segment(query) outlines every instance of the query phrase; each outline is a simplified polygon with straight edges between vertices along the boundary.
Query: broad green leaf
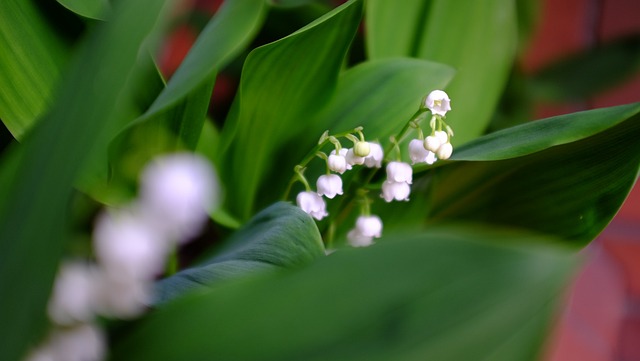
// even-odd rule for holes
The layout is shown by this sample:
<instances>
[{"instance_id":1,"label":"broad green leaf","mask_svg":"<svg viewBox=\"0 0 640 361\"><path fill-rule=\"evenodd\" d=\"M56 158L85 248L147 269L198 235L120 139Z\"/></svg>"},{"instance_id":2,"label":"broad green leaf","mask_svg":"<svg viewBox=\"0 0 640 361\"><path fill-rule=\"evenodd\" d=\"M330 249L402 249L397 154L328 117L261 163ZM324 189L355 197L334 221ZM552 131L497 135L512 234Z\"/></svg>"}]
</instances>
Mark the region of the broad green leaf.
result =
<instances>
[{"instance_id":1,"label":"broad green leaf","mask_svg":"<svg viewBox=\"0 0 640 361\"><path fill-rule=\"evenodd\" d=\"M556 102L584 100L628 79L640 70L640 34L604 43L594 48L573 55L568 58L542 69L532 76L531 83L531 90L537 98Z\"/></svg>"},{"instance_id":2,"label":"broad green leaf","mask_svg":"<svg viewBox=\"0 0 640 361\"><path fill-rule=\"evenodd\" d=\"M67 60L67 54L68 48L52 29L50 29L46 20L39 12L34 1L14 0L0 1L0 71L0 118L15 138L21 140L50 105L54 88L60 76L61 71Z\"/></svg>"},{"instance_id":3,"label":"broad green leaf","mask_svg":"<svg viewBox=\"0 0 640 361\"><path fill-rule=\"evenodd\" d=\"M428 94L431 89L445 87L453 77L455 72L452 68L446 65L410 58L394 58L365 62L347 71L341 76L336 93L332 100L310 125L314 131L310 141L316 141L325 129L330 129L332 133L345 131L361 125L368 138L374 139L378 138L385 142L390 135L397 134L419 107L423 98Z\"/></svg>"},{"instance_id":4,"label":"broad green leaf","mask_svg":"<svg viewBox=\"0 0 640 361\"><path fill-rule=\"evenodd\" d=\"M490 121L507 79L516 50L517 36L516 8L512 0L493 0L466 2L443 0L429 0L404 2L400 5L395 2L380 0L372 0L367 10L367 33L372 35L366 39L370 58L375 59L393 56L413 56L450 65L456 69L456 77L446 89L452 100L452 111L447 114L447 122L454 128L456 135L452 141L454 145L464 143L482 134ZM411 47L393 42L408 42L400 39L413 39ZM398 15L404 16L398 21Z\"/></svg>"},{"instance_id":5,"label":"broad green leaf","mask_svg":"<svg viewBox=\"0 0 640 361\"><path fill-rule=\"evenodd\" d=\"M100 20L105 20L108 18L111 7L108 0L56 0L61 4L73 12L81 16L88 18Z\"/></svg>"},{"instance_id":6,"label":"broad green leaf","mask_svg":"<svg viewBox=\"0 0 640 361\"><path fill-rule=\"evenodd\" d=\"M28 345L38 337L45 321L45 307L58 262L66 241L67 207L74 180L95 144L104 144L100 139L108 121L118 112L118 101L127 98L132 87L128 83L129 75L144 40L154 28L161 24L158 20L164 3L156 1L126 1L115 3L113 15L108 22L96 25L74 58L52 108L20 146L10 149L3 160L2 172L6 172L5 164L13 164L12 156L20 158L10 182L2 185L0 201L0 292L3 296L0 300L0 349L7 360L20 359Z\"/></svg>"},{"instance_id":7,"label":"broad green leaf","mask_svg":"<svg viewBox=\"0 0 640 361\"><path fill-rule=\"evenodd\" d=\"M315 0L267 0L268 3L273 6L290 7L294 7L299 6L306 5L314 1Z\"/></svg>"},{"instance_id":8,"label":"broad green leaf","mask_svg":"<svg viewBox=\"0 0 640 361\"><path fill-rule=\"evenodd\" d=\"M455 219L471 220L520 227L559 236L580 247L590 241L612 220L637 178L640 162L640 103L630 105L596 110L551 118L512 128L480 138L455 153L455 159L477 160L457 163L436 170L430 199L422 195L425 206L421 212L428 215L431 222Z\"/></svg>"},{"instance_id":9,"label":"broad green leaf","mask_svg":"<svg viewBox=\"0 0 640 361\"><path fill-rule=\"evenodd\" d=\"M169 304L145 318L121 340L114 345L113 360L201 360L210 359L233 360L437 360L445 361L506 360L536 360L555 303L563 293L563 285L573 265L572 257L568 252L548 247L503 247L488 244L509 239L541 243L543 238L459 225L451 228L434 229L427 233L382 238L375 246L364 249L342 249L296 272L282 272L220 286L209 292L191 295Z\"/></svg>"},{"instance_id":10,"label":"broad green leaf","mask_svg":"<svg viewBox=\"0 0 640 361\"><path fill-rule=\"evenodd\" d=\"M207 260L192 268L187 269L159 282L156 288L158 302L164 302L181 295L188 291L206 286L212 286L220 281L271 269L298 268L325 254L321 237L313 219L299 208L286 203L276 203L258 214L241 229L232 235L226 242L226 247Z\"/></svg>"},{"instance_id":11,"label":"broad green leaf","mask_svg":"<svg viewBox=\"0 0 640 361\"><path fill-rule=\"evenodd\" d=\"M265 173L276 164L281 169L288 169L278 158L278 152L290 152L284 147L305 132L309 118L327 101L334 90L343 60L360 21L362 1L352 0L313 22L297 32L275 42L253 50L247 58L244 67L240 87L236 101L236 116L228 120L221 136L227 142L220 153L224 157L222 174L225 184L236 184L229 188L230 211L241 219L247 219L253 213L258 187L265 179Z\"/></svg>"}]
</instances>

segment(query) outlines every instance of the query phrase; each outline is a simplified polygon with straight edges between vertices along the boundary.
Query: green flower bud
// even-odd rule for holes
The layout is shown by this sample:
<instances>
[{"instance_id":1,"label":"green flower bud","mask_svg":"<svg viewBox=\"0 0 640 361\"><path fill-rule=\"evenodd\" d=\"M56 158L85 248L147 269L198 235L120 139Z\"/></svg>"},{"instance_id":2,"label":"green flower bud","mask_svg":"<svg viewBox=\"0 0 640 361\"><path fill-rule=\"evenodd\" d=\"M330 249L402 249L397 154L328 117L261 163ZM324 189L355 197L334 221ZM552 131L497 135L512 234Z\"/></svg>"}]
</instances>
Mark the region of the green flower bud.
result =
<instances>
[{"instance_id":1,"label":"green flower bud","mask_svg":"<svg viewBox=\"0 0 640 361\"><path fill-rule=\"evenodd\" d=\"M368 142L364 142L360 141L355 144L354 148L354 152L356 156L361 157L365 157L369 155L370 153L370 146Z\"/></svg>"}]
</instances>

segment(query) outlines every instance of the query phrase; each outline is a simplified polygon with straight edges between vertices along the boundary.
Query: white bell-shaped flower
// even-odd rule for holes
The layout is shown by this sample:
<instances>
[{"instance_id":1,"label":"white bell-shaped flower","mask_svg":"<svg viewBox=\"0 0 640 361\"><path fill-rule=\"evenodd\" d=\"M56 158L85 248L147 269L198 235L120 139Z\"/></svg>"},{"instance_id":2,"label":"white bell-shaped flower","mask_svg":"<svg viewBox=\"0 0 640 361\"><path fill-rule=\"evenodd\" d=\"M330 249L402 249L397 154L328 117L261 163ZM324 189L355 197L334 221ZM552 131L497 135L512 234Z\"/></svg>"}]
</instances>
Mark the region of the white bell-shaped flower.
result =
<instances>
[{"instance_id":1,"label":"white bell-shaped flower","mask_svg":"<svg viewBox=\"0 0 640 361\"><path fill-rule=\"evenodd\" d=\"M93 319L95 313L96 291L98 286L96 282L96 268L81 262L64 262L59 269L48 305L48 315L51 320L60 325L69 325L80 322L87 322Z\"/></svg>"},{"instance_id":2,"label":"white bell-shaped flower","mask_svg":"<svg viewBox=\"0 0 640 361\"><path fill-rule=\"evenodd\" d=\"M387 177L387 181L398 182L404 182L408 184L412 184L412 167L408 163L400 162L389 162L386 167Z\"/></svg>"},{"instance_id":3,"label":"white bell-shaped flower","mask_svg":"<svg viewBox=\"0 0 640 361\"><path fill-rule=\"evenodd\" d=\"M385 181L382 185L382 192L381 197L385 199L386 202L391 202L392 200L403 201L409 201L410 187L406 182L399 182Z\"/></svg>"},{"instance_id":4,"label":"white bell-shaped flower","mask_svg":"<svg viewBox=\"0 0 640 361\"><path fill-rule=\"evenodd\" d=\"M314 192L309 191L305 191L298 194L296 200L297 204L302 210L316 219L321 220L329 214L326 211L326 204L321 196Z\"/></svg>"},{"instance_id":5,"label":"white bell-shaped flower","mask_svg":"<svg viewBox=\"0 0 640 361\"><path fill-rule=\"evenodd\" d=\"M440 143L440 145L445 144L449 142L449 138L448 134L444 131L436 131L434 135L438 140Z\"/></svg>"},{"instance_id":6,"label":"white bell-shaped flower","mask_svg":"<svg viewBox=\"0 0 640 361\"><path fill-rule=\"evenodd\" d=\"M433 136L427 136L424 141L424 148L429 151L433 152L437 151L441 144L440 140L435 135Z\"/></svg>"},{"instance_id":7,"label":"white bell-shaped flower","mask_svg":"<svg viewBox=\"0 0 640 361\"><path fill-rule=\"evenodd\" d=\"M99 313L104 316L123 319L129 319L139 316L144 313L152 301L153 295L153 279L139 279L128 277L122 277L117 270L109 269L99 273L99 282L100 288L98 292L98 300L96 306Z\"/></svg>"},{"instance_id":8,"label":"white bell-shaped flower","mask_svg":"<svg viewBox=\"0 0 640 361\"><path fill-rule=\"evenodd\" d=\"M153 160L143 171L141 178L140 203L146 208L148 213L156 213L156 219L162 220L156 224L182 241L187 240L199 233L204 223L208 218L208 214L219 202L219 189L218 182L211 166L207 160L200 156L189 153L180 153L160 157Z\"/></svg>"},{"instance_id":9,"label":"white bell-shaped flower","mask_svg":"<svg viewBox=\"0 0 640 361\"><path fill-rule=\"evenodd\" d=\"M377 216L373 215L371 216L360 216L356 221L356 230L362 235L368 237L372 237L377 238L381 237L381 234L383 226L381 219Z\"/></svg>"},{"instance_id":10,"label":"white bell-shaped flower","mask_svg":"<svg viewBox=\"0 0 640 361\"><path fill-rule=\"evenodd\" d=\"M438 115L445 116L446 112L451 110L450 101L449 96L444 91L440 90L433 90L427 97L425 101L425 105L434 115Z\"/></svg>"},{"instance_id":11,"label":"white bell-shaped flower","mask_svg":"<svg viewBox=\"0 0 640 361\"><path fill-rule=\"evenodd\" d=\"M369 246L373 244L373 237L371 236L366 236L362 234L356 229L352 229L352 230L348 232L347 237L348 243L353 247L365 247Z\"/></svg>"},{"instance_id":12,"label":"white bell-shaped flower","mask_svg":"<svg viewBox=\"0 0 640 361\"><path fill-rule=\"evenodd\" d=\"M335 150L335 149L330 152L329 160L331 160L331 156L340 156L344 158L346 164L345 165L345 170L350 170L352 169L352 165L350 164L349 163L346 158L348 151L348 149L346 148L341 148L338 155Z\"/></svg>"},{"instance_id":13,"label":"white bell-shaped flower","mask_svg":"<svg viewBox=\"0 0 640 361\"><path fill-rule=\"evenodd\" d=\"M355 155L353 148L349 148L346 154L346 159L348 164L352 165L360 165L364 164L365 159L366 158Z\"/></svg>"},{"instance_id":14,"label":"white bell-shaped flower","mask_svg":"<svg viewBox=\"0 0 640 361\"><path fill-rule=\"evenodd\" d=\"M132 208L130 209L103 213L98 217L93 235L94 239L94 248L97 260L104 268L116 271L124 277L132 277L138 279L152 279L163 269L166 257L171 243L166 234L156 227L156 222L148 220L142 212Z\"/></svg>"},{"instance_id":15,"label":"white bell-shaped flower","mask_svg":"<svg viewBox=\"0 0 640 361\"><path fill-rule=\"evenodd\" d=\"M105 336L100 328L90 324L84 323L68 328L57 328L53 330L48 339L46 347L51 360L82 361L100 361L104 359L107 349Z\"/></svg>"},{"instance_id":16,"label":"white bell-shaped flower","mask_svg":"<svg viewBox=\"0 0 640 361\"><path fill-rule=\"evenodd\" d=\"M380 144L376 143L370 142L370 151L369 155L365 159L364 164L366 167L373 168L373 167L380 168L383 160L384 154L383 150Z\"/></svg>"},{"instance_id":17,"label":"white bell-shaped flower","mask_svg":"<svg viewBox=\"0 0 640 361\"><path fill-rule=\"evenodd\" d=\"M424 142L418 139L413 139L409 144L408 149L409 147L409 153L411 161L412 159L412 164L421 163L426 163L429 155L430 151L426 150L424 146Z\"/></svg>"},{"instance_id":18,"label":"white bell-shaped flower","mask_svg":"<svg viewBox=\"0 0 640 361\"><path fill-rule=\"evenodd\" d=\"M434 152L429 151L426 159L425 162L430 165L434 164L437 160L436 155Z\"/></svg>"},{"instance_id":19,"label":"white bell-shaped flower","mask_svg":"<svg viewBox=\"0 0 640 361\"><path fill-rule=\"evenodd\" d=\"M437 154L438 158L444 160L449 159L452 154L453 150L451 143L446 143L441 145L436 154Z\"/></svg>"},{"instance_id":20,"label":"white bell-shaped flower","mask_svg":"<svg viewBox=\"0 0 640 361\"><path fill-rule=\"evenodd\" d=\"M323 175L319 177L316 183L317 189L317 193L322 196L323 195L331 199L338 195L342 195L343 191L342 187L343 187L342 179L338 175L334 174L329 174L327 175Z\"/></svg>"},{"instance_id":21,"label":"white bell-shaped flower","mask_svg":"<svg viewBox=\"0 0 640 361\"><path fill-rule=\"evenodd\" d=\"M347 165L346 158L343 156L334 154L330 154L327 161L329 169L334 172L336 172L342 174L347 170Z\"/></svg>"}]
</instances>

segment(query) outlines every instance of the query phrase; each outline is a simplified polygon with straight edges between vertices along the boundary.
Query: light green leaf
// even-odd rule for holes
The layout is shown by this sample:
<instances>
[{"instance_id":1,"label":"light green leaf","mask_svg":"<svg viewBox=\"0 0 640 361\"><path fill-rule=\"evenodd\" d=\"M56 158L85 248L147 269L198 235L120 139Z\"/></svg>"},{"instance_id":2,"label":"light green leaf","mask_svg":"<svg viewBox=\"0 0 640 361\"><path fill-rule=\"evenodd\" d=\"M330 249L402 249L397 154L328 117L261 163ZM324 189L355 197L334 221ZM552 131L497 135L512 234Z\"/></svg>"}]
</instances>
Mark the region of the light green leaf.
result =
<instances>
[{"instance_id":1,"label":"light green leaf","mask_svg":"<svg viewBox=\"0 0 640 361\"><path fill-rule=\"evenodd\" d=\"M513 0L495 0L464 2L444 0L427 0L398 3L384 0L372 0L367 10L367 27L369 56L374 59L393 56L414 56L450 65L457 69L456 77L446 89L452 100L452 111L447 114L447 122L454 128L456 135L451 142L461 144L482 134L490 121L505 84L516 51L517 35L516 9ZM407 39L413 39L410 47ZM398 15L404 16L399 22Z\"/></svg>"},{"instance_id":2,"label":"light green leaf","mask_svg":"<svg viewBox=\"0 0 640 361\"><path fill-rule=\"evenodd\" d=\"M432 222L455 219L471 220L526 228L559 236L579 246L591 241L611 220L623 202L637 178L640 162L640 103L573 114L539 121L508 129L478 139L455 153L455 159L484 160L488 161L460 162L438 169L435 176L430 200L423 192L421 201L426 203L424 209Z\"/></svg>"},{"instance_id":3,"label":"light green leaf","mask_svg":"<svg viewBox=\"0 0 640 361\"><path fill-rule=\"evenodd\" d=\"M51 103L53 90L60 76L61 71L67 60L66 53L69 49L57 35L48 25L46 19L41 16L33 1L13 0L0 1L0 71L0 118L8 129L16 139L21 140L45 111Z\"/></svg>"},{"instance_id":4,"label":"light green leaf","mask_svg":"<svg viewBox=\"0 0 640 361\"><path fill-rule=\"evenodd\" d=\"M275 204L259 213L241 229L232 235L226 242L225 248L197 266L182 271L173 276L159 282L156 288L158 302L164 302L203 286L211 286L221 281L261 271L286 268L298 268L325 254L321 237L313 219L299 208L283 202Z\"/></svg>"},{"instance_id":5,"label":"light green leaf","mask_svg":"<svg viewBox=\"0 0 640 361\"><path fill-rule=\"evenodd\" d=\"M20 359L29 344L36 341L45 322L45 308L59 259L67 238L67 209L73 182L95 144L104 144L102 137L107 124L117 112L119 99L128 99L132 88L128 83L129 75L144 40L154 28L163 23L158 21L164 2L152 1L126 1L116 3L113 15L108 22L97 24L73 59L69 72L59 91L56 101L46 116L20 146L15 147L5 154L1 171L6 172L5 164L17 164L8 184L0 186L0 294L9 296L0 298L0 347L4 358L11 360ZM14 163L13 156L20 158L19 163ZM33 266L25 267L26 262ZM0 179L7 180L3 174Z\"/></svg>"},{"instance_id":6,"label":"light green leaf","mask_svg":"<svg viewBox=\"0 0 640 361\"><path fill-rule=\"evenodd\" d=\"M251 52L245 63L239 91L236 101L237 116L228 119L221 137L231 143L223 145L220 155L224 157L222 174L225 184L236 184L229 190L228 199L233 200L229 205L231 212L243 220L253 214L258 187L265 179L266 172L276 164L282 169L286 167L277 157L279 152L284 152L286 144L294 141L299 134L304 134L310 117L327 101L334 90L341 65L360 20L362 7L362 1L352 0L322 17L295 33Z\"/></svg>"},{"instance_id":7,"label":"light green leaf","mask_svg":"<svg viewBox=\"0 0 640 361\"><path fill-rule=\"evenodd\" d=\"M343 249L300 270L280 273L220 286L210 292L191 295L167 305L140 322L127 336L114 346L112 357L118 360L203 360L208 359L241 360L426 360L454 361L499 360L515 361L536 359L556 300L561 296L564 283L573 265L572 258L567 252L552 248L511 247L507 248L487 244L508 238L529 242L544 242L537 237L459 226L435 230L427 233L383 238L375 246L364 249ZM178 329L182 332L166 332Z\"/></svg>"},{"instance_id":8,"label":"light green leaf","mask_svg":"<svg viewBox=\"0 0 640 361\"><path fill-rule=\"evenodd\" d=\"M73 12L81 16L88 18L100 20L106 20L108 17L111 10L111 7L108 0L56 0L61 4Z\"/></svg>"}]
</instances>

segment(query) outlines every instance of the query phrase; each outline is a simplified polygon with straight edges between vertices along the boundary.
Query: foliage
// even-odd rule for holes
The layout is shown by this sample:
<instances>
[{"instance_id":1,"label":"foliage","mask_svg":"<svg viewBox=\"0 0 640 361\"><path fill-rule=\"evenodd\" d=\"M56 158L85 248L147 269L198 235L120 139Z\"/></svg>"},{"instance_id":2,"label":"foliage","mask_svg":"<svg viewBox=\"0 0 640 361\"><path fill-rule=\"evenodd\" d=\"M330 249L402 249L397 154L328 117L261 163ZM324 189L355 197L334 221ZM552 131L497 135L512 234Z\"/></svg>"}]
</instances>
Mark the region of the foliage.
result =
<instances>
[{"instance_id":1,"label":"foliage","mask_svg":"<svg viewBox=\"0 0 640 361\"><path fill-rule=\"evenodd\" d=\"M158 47L171 22L172 1L59 1L58 7L84 25L70 38L63 22L47 16L38 2L7 0L0 3L0 45L9 50L0 53L0 118L15 140L0 158L0 359L19 360L42 338L47 326L45 310L59 262L66 257L85 256L93 212L100 207L121 205L134 194L137 177L144 164L158 154L180 150L203 153L220 174L225 201L212 215L208 239L216 245L197 253L198 263L158 282L158 301L142 320L109 327L113 360L260 359L532 360L538 356L555 307L576 260L576 251L596 237L616 213L637 178L640 161L640 103L586 111L487 132L500 100L510 95L508 84L520 39L525 39L536 10L526 1L489 0L470 3L441 0L350 0L334 8L321 1L227 0L204 27L183 63L167 82L158 69ZM442 88L450 94L453 108L446 120L456 131L452 158L416 167L410 201L370 206L384 221L384 235L373 248L361 249L342 247L356 214L355 189L364 184L377 199L382 178L372 168L344 174L345 196L329 203L329 219L318 222L290 203L288 183L296 166L313 157L323 131L335 134L363 127L365 135L390 150L394 144L388 138L403 131L428 92ZM637 69L637 39L629 39L568 60L529 79L532 97L580 98ZM239 86L225 119L210 119L208 109L221 73L241 68ZM573 84L567 71L591 71L600 64L620 64L615 77L598 77L593 84ZM269 40L273 17L285 15L314 21ZM309 163L307 176L322 175L322 168ZM325 258L325 247L338 250Z\"/></svg>"}]
</instances>

